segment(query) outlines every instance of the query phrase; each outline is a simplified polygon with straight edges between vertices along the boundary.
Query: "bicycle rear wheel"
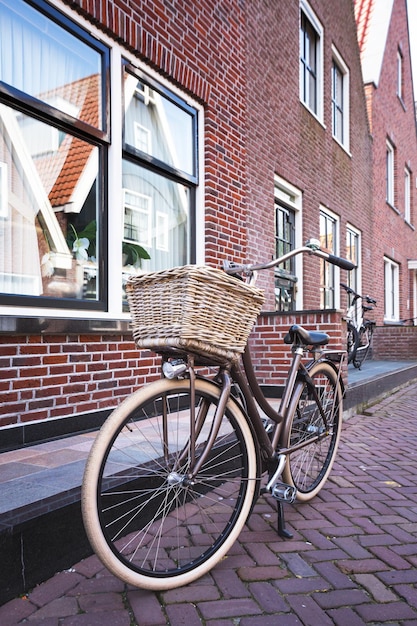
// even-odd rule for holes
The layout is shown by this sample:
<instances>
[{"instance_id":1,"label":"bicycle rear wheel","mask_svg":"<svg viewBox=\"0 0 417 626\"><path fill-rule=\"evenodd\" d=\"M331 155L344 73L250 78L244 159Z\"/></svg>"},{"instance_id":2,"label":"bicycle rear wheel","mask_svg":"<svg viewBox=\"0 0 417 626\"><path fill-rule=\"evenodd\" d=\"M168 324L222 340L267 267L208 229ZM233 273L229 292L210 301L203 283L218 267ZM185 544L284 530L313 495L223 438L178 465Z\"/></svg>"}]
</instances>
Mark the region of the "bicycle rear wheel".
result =
<instances>
[{"instance_id":1,"label":"bicycle rear wheel","mask_svg":"<svg viewBox=\"0 0 417 626\"><path fill-rule=\"evenodd\" d=\"M161 380L136 392L122 403L107 419L96 439L87 462L82 489L82 508L85 528L92 547L107 568L120 579L135 586L155 590L164 590L190 583L210 570L226 553L237 538L251 509L258 484L258 462L251 428L235 402L229 401L218 432L208 457L195 477L188 479L191 465L190 434L190 382ZM210 435L214 412L219 400L219 387L207 381L196 380L195 395L197 441L194 449L197 460Z\"/></svg>"},{"instance_id":2,"label":"bicycle rear wheel","mask_svg":"<svg viewBox=\"0 0 417 626\"><path fill-rule=\"evenodd\" d=\"M297 489L297 500L302 501L310 501L320 490L329 476L336 454L340 437L343 414L341 385L337 380L337 373L331 364L325 362L318 362L308 371L313 382L321 403L326 420L324 420L310 386L306 381L298 381L289 408L289 419L283 434L283 445L287 447L300 446L288 455L283 474L284 481Z\"/></svg>"}]
</instances>

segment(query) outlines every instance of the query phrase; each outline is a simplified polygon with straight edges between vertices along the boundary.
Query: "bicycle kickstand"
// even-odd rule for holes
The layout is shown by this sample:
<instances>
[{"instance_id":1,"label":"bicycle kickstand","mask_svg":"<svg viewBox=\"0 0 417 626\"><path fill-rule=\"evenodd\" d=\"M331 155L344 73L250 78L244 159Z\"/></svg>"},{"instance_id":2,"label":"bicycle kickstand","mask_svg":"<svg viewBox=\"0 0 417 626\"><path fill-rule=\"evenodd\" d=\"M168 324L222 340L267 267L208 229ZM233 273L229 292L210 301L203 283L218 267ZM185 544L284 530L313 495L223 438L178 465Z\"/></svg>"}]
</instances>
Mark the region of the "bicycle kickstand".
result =
<instances>
[{"instance_id":1,"label":"bicycle kickstand","mask_svg":"<svg viewBox=\"0 0 417 626\"><path fill-rule=\"evenodd\" d=\"M293 534L285 528L285 518L284 514L283 501L277 500L277 531L279 536L286 539L290 539L293 538Z\"/></svg>"},{"instance_id":2,"label":"bicycle kickstand","mask_svg":"<svg viewBox=\"0 0 417 626\"><path fill-rule=\"evenodd\" d=\"M286 457L281 454L278 458L278 463L274 473L271 477L264 491L271 494L277 502L277 512L278 516L277 525L278 536L289 539L293 537L292 533L286 529L285 524L284 508L283 507L284 502L293 503L296 498L296 490L293 486L276 481L280 477L286 461Z\"/></svg>"}]
</instances>

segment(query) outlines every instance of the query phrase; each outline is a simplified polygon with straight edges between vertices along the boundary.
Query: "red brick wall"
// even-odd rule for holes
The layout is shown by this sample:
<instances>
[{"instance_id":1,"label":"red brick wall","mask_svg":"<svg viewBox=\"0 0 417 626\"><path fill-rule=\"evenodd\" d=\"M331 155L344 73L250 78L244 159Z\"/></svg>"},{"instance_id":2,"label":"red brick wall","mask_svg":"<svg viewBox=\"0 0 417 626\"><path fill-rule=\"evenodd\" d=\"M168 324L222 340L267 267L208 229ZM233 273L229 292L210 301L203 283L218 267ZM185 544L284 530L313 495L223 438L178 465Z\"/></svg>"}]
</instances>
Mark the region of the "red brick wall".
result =
<instances>
[{"instance_id":1,"label":"red brick wall","mask_svg":"<svg viewBox=\"0 0 417 626\"><path fill-rule=\"evenodd\" d=\"M387 325L376 327L373 340L373 344L372 355L374 359L399 361L402 360L417 360L417 326L410 326Z\"/></svg>"},{"instance_id":2,"label":"red brick wall","mask_svg":"<svg viewBox=\"0 0 417 626\"><path fill-rule=\"evenodd\" d=\"M150 353L136 350L130 334L109 336L85 335L64 336L58 335L0 336L0 366L1 370L0 391L0 426L72 415L116 406L122 399L140 385L159 377L154 359Z\"/></svg>"},{"instance_id":3,"label":"red brick wall","mask_svg":"<svg viewBox=\"0 0 417 626\"><path fill-rule=\"evenodd\" d=\"M136 388L159 378L159 358L148 351L138 351L129 334L101 335L44 335L0 336L0 366L1 370L0 391L0 427L15 424L81 414L115 407ZM260 384L283 384L290 359L289 347L283 343L283 337L293 323L300 323L310 330L321 330L330 334L332 338L329 347L336 349L342 348L344 335L339 313L317 313L294 315L262 316L251 338L252 353Z\"/></svg>"},{"instance_id":4,"label":"red brick wall","mask_svg":"<svg viewBox=\"0 0 417 626\"><path fill-rule=\"evenodd\" d=\"M262 314L253 334L250 339L251 353L257 377L262 385L283 385L285 381L287 372L291 361L291 346L285 344L283 340L289 329L293 324L300 324L310 331L317 330L328 333L331 338L326 348L337 351L345 349L346 325L342 320L341 314L337 312L305 312L298 314ZM344 376L346 382L347 371L345 367Z\"/></svg>"}]
</instances>

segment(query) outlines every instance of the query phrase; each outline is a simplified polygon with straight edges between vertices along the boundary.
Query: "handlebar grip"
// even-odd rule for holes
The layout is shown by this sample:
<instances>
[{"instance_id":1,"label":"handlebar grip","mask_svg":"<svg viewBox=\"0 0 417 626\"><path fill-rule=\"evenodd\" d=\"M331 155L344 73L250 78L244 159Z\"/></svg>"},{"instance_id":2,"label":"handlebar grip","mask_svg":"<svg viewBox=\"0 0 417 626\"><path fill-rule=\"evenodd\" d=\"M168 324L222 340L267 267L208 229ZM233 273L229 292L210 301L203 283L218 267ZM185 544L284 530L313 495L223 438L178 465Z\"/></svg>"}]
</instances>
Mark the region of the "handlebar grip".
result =
<instances>
[{"instance_id":1,"label":"handlebar grip","mask_svg":"<svg viewBox=\"0 0 417 626\"><path fill-rule=\"evenodd\" d=\"M328 254L328 258L327 260L331 263L338 266L343 269L350 271L356 268L356 265L347 259L342 258L331 254Z\"/></svg>"}]
</instances>

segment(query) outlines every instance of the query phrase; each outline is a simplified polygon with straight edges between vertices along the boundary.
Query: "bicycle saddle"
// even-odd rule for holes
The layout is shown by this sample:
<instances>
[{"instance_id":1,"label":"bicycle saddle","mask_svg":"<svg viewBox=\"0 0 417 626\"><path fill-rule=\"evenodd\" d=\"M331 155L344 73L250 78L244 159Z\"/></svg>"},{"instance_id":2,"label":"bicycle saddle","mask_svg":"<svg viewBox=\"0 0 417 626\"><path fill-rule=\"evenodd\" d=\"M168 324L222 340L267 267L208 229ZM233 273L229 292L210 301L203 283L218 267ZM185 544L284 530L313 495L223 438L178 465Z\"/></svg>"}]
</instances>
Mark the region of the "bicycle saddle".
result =
<instances>
[{"instance_id":1,"label":"bicycle saddle","mask_svg":"<svg viewBox=\"0 0 417 626\"><path fill-rule=\"evenodd\" d=\"M291 326L288 333L284 338L284 344L290 344L297 343L306 346L313 346L326 345L329 341L329 335L325 333L318 331L309 331L299 325L295 324L296 325Z\"/></svg>"}]
</instances>

